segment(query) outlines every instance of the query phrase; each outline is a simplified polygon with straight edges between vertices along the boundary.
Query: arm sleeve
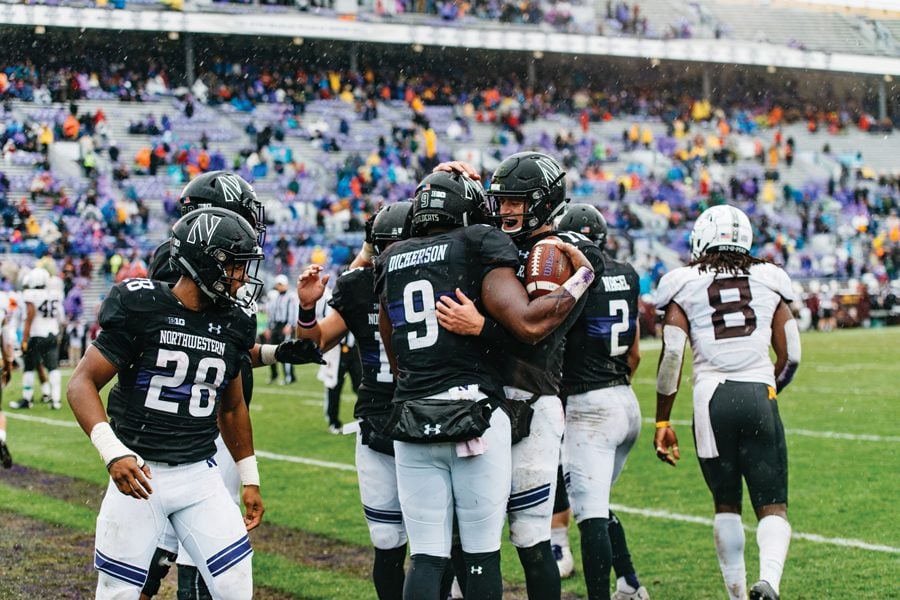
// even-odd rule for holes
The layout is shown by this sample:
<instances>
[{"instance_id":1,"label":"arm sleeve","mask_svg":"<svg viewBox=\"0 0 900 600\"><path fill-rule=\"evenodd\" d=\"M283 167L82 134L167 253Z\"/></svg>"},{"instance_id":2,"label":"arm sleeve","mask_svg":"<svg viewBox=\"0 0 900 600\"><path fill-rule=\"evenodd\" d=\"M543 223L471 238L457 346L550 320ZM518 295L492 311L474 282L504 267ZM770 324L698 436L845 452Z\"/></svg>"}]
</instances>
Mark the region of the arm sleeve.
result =
<instances>
[{"instance_id":1,"label":"arm sleeve","mask_svg":"<svg viewBox=\"0 0 900 600\"><path fill-rule=\"evenodd\" d=\"M482 232L479 226L478 231L482 234L479 247L479 254L485 273L499 267L507 267L516 269L520 266L518 251L510 237L495 228L485 228Z\"/></svg>"},{"instance_id":2,"label":"arm sleeve","mask_svg":"<svg viewBox=\"0 0 900 600\"><path fill-rule=\"evenodd\" d=\"M344 315L353 296L352 290L349 289L351 281L351 271L340 276L335 283L331 298L328 302L329 306L339 313Z\"/></svg>"},{"instance_id":3,"label":"arm sleeve","mask_svg":"<svg viewBox=\"0 0 900 600\"><path fill-rule=\"evenodd\" d=\"M129 319L129 312L124 303L124 294L120 286L114 286L106 299L102 303L98 319L101 330L94 344L107 360L117 367L122 368L132 363L138 346L136 342L138 336L128 328L129 322L139 321L133 318Z\"/></svg>"}]
</instances>

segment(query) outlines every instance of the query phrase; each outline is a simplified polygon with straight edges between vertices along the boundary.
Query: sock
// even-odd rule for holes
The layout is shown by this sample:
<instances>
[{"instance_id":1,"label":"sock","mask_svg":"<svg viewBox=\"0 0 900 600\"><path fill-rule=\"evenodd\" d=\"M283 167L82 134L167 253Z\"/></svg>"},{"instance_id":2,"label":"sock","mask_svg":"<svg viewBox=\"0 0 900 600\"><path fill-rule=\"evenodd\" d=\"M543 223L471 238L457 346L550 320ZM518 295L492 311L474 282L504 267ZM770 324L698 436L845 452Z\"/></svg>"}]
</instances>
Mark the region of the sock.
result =
<instances>
[{"instance_id":1,"label":"sock","mask_svg":"<svg viewBox=\"0 0 900 600\"><path fill-rule=\"evenodd\" d=\"M416 554L411 557L409 571L403 589L403 600L439 600L441 582L443 574L449 559L425 554Z\"/></svg>"},{"instance_id":2,"label":"sock","mask_svg":"<svg viewBox=\"0 0 900 600\"><path fill-rule=\"evenodd\" d=\"M59 404L61 400L61 373L58 369L54 369L48 373L49 385L49 391L51 398L53 404Z\"/></svg>"},{"instance_id":3,"label":"sock","mask_svg":"<svg viewBox=\"0 0 900 600\"><path fill-rule=\"evenodd\" d=\"M569 547L568 531L568 527L560 527L551 529L551 545L563 547Z\"/></svg>"},{"instance_id":4,"label":"sock","mask_svg":"<svg viewBox=\"0 0 900 600\"><path fill-rule=\"evenodd\" d=\"M176 553L171 552L162 548L157 548L154 553L148 571L148 575L141 593L150 597L155 596L159 591L161 582L166 576L177 557Z\"/></svg>"},{"instance_id":5,"label":"sock","mask_svg":"<svg viewBox=\"0 0 900 600\"><path fill-rule=\"evenodd\" d=\"M732 513L716 513L714 521L714 540L720 566L727 591L731 600L743 600L747 597L746 574L744 559L745 536L740 514Z\"/></svg>"},{"instance_id":6,"label":"sock","mask_svg":"<svg viewBox=\"0 0 900 600\"><path fill-rule=\"evenodd\" d=\"M391 549L383 549L375 548L375 554L373 566L373 581L379 600L395 600L402 597L403 588L405 576L404 567L407 546L404 544L399 547Z\"/></svg>"},{"instance_id":7,"label":"sock","mask_svg":"<svg viewBox=\"0 0 900 600\"><path fill-rule=\"evenodd\" d=\"M451 549L451 560L460 589L464 591L466 589L467 573L465 558L457 533L453 533L453 541Z\"/></svg>"},{"instance_id":8,"label":"sock","mask_svg":"<svg viewBox=\"0 0 900 600\"><path fill-rule=\"evenodd\" d=\"M42 382L41 385L41 392L43 396L49 396L51 393L51 384L48 376L48 381Z\"/></svg>"},{"instance_id":9,"label":"sock","mask_svg":"<svg viewBox=\"0 0 900 600\"><path fill-rule=\"evenodd\" d=\"M4 442L5 443L7 438L7 434L6 430L0 429L0 442Z\"/></svg>"},{"instance_id":10,"label":"sock","mask_svg":"<svg viewBox=\"0 0 900 600\"><path fill-rule=\"evenodd\" d=\"M559 600L561 593L561 583L559 571L554 557L552 553L550 541L546 540L528 548L516 548L525 574L527 594L529 598L539 598L543 600Z\"/></svg>"},{"instance_id":11,"label":"sock","mask_svg":"<svg viewBox=\"0 0 900 600\"><path fill-rule=\"evenodd\" d=\"M769 515L760 520L757 529L757 541L759 548L760 572L760 579L768 582L776 592L780 593L780 583L791 536L791 526L787 520L779 516Z\"/></svg>"},{"instance_id":12,"label":"sock","mask_svg":"<svg viewBox=\"0 0 900 600\"><path fill-rule=\"evenodd\" d=\"M466 569L466 586L464 590L464 598L491 600L501 600L503 589L500 564L500 550L488 553L464 553Z\"/></svg>"},{"instance_id":13,"label":"sock","mask_svg":"<svg viewBox=\"0 0 900 600\"><path fill-rule=\"evenodd\" d=\"M608 531L612 552L613 567L617 577L617 589L627 593L633 593L641 586L631 559L630 553L628 548L624 529L620 521L613 511L609 511Z\"/></svg>"},{"instance_id":14,"label":"sock","mask_svg":"<svg viewBox=\"0 0 900 600\"><path fill-rule=\"evenodd\" d=\"M34 383L35 375L34 371L23 372L22 387L23 385L22 394L23 399L29 402L33 399L33 387Z\"/></svg>"},{"instance_id":15,"label":"sock","mask_svg":"<svg viewBox=\"0 0 900 600\"><path fill-rule=\"evenodd\" d=\"M612 567L612 550L608 532L608 519L602 518L591 518L578 523L581 534L582 562L589 600L610 600L610 571Z\"/></svg>"},{"instance_id":16,"label":"sock","mask_svg":"<svg viewBox=\"0 0 900 600\"><path fill-rule=\"evenodd\" d=\"M177 600L212 600L211 594L204 580L199 571L196 567L180 564L178 566L178 583Z\"/></svg>"}]
</instances>

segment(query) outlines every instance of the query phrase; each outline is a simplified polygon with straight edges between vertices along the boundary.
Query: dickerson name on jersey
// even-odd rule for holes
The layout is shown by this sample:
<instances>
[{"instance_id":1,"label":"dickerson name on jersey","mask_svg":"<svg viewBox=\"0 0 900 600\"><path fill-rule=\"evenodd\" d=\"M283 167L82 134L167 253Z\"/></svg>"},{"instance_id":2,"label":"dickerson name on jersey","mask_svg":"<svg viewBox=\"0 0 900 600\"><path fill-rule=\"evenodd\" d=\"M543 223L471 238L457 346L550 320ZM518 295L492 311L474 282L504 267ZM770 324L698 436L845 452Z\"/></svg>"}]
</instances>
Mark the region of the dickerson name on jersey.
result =
<instances>
[{"instance_id":1,"label":"dickerson name on jersey","mask_svg":"<svg viewBox=\"0 0 900 600\"><path fill-rule=\"evenodd\" d=\"M221 356L225 354L225 343L208 338L174 331L165 330L161 330L159 342L163 344L173 345L193 349L212 352Z\"/></svg>"},{"instance_id":2,"label":"dickerson name on jersey","mask_svg":"<svg viewBox=\"0 0 900 600\"><path fill-rule=\"evenodd\" d=\"M390 257L388 265L388 272L433 262L441 261L445 259L449 244L446 243L400 254Z\"/></svg>"}]
</instances>

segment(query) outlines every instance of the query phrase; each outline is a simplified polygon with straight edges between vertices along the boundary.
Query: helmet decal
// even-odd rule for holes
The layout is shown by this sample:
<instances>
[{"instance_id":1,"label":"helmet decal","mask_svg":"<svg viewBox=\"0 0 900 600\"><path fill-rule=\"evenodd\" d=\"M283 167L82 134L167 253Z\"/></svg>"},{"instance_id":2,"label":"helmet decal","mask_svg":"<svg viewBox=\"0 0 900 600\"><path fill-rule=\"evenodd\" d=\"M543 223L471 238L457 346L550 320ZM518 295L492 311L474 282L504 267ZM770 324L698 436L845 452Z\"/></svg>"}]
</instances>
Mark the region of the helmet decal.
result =
<instances>
[{"instance_id":1,"label":"helmet decal","mask_svg":"<svg viewBox=\"0 0 900 600\"><path fill-rule=\"evenodd\" d=\"M191 226L187 236L186 241L193 244L201 243L205 243L212 239L216 229L223 218L213 214L204 213L199 215Z\"/></svg>"}]
</instances>

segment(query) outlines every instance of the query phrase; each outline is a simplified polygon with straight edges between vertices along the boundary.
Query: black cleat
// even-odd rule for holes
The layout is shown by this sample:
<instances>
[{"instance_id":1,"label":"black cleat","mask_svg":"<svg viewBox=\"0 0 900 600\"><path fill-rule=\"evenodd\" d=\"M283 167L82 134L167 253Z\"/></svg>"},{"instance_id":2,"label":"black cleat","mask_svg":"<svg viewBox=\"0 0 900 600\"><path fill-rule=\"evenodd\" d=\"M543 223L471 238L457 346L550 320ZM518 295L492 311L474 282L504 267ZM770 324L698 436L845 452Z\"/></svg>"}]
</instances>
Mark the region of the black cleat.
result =
<instances>
[{"instance_id":1,"label":"black cleat","mask_svg":"<svg viewBox=\"0 0 900 600\"><path fill-rule=\"evenodd\" d=\"M0 465L5 469L10 469L13 463L11 455L7 446L5 442L0 441Z\"/></svg>"},{"instance_id":2,"label":"black cleat","mask_svg":"<svg viewBox=\"0 0 900 600\"><path fill-rule=\"evenodd\" d=\"M17 402L12 402L9 404L10 408L15 409L30 409L32 406L32 401L23 399L22 399Z\"/></svg>"},{"instance_id":3,"label":"black cleat","mask_svg":"<svg viewBox=\"0 0 900 600\"><path fill-rule=\"evenodd\" d=\"M51 396L48 394L42 394L41 401L42 403L47 404L51 403L52 401Z\"/></svg>"},{"instance_id":4,"label":"black cleat","mask_svg":"<svg viewBox=\"0 0 900 600\"><path fill-rule=\"evenodd\" d=\"M752 586L749 595L750 600L779 600L779 596L768 582L763 580L760 580Z\"/></svg>"}]
</instances>

